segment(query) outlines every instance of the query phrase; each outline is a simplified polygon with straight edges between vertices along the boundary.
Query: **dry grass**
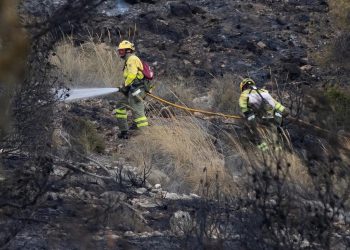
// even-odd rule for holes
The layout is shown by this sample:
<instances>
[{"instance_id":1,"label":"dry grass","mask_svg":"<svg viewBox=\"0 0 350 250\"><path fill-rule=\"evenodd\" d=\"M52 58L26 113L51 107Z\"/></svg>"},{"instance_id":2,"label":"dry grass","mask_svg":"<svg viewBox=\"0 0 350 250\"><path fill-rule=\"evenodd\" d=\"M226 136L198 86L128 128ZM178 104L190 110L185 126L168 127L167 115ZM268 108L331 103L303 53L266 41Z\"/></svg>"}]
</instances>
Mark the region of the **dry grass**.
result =
<instances>
[{"instance_id":1,"label":"dry grass","mask_svg":"<svg viewBox=\"0 0 350 250\"><path fill-rule=\"evenodd\" d=\"M350 21L349 17L350 9L350 1L346 0L330 0L329 3L330 11L333 16L335 19L340 29L349 29L350 27Z\"/></svg>"},{"instance_id":2,"label":"dry grass","mask_svg":"<svg viewBox=\"0 0 350 250\"><path fill-rule=\"evenodd\" d=\"M278 138L277 132L269 130L265 130L261 135L264 141L266 141L269 145L269 150L263 160L260 155L260 161L265 161L267 166L271 167L272 172L276 174L278 165L285 169L281 169L286 175L286 181L293 184L298 186L305 190L311 188L310 184L312 183L311 178L308 172L308 168L303 161L297 154L293 149L290 141L287 134L284 134L284 141L282 145L282 150L275 151L280 145Z\"/></svg>"},{"instance_id":3,"label":"dry grass","mask_svg":"<svg viewBox=\"0 0 350 250\"><path fill-rule=\"evenodd\" d=\"M346 0L328 0L332 21L335 25L331 26L334 30L333 35L335 34L335 36L330 43L327 44L324 50L315 52L314 57L318 63L325 67L329 68L330 64L347 69L349 69L350 67L349 52L348 48L350 44L350 37L349 33L350 27L350 20L349 16L350 10L350 1Z\"/></svg>"},{"instance_id":4,"label":"dry grass","mask_svg":"<svg viewBox=\"0 0 350 250\"><path fill-rule=\"evenodd\" d=\"M187 79L174 81L173 79L167 78L163 78L161 79L155 79L155 81L157 81L154 91L155 94L164 98L172 102L180 103L187 106L193 106L193 100L196 96L196 92L194 88L190 86L194 84L192 79Z\"/></svg>"},{"instance_id":5,"label":"dry grass","mask_svg":"<svg viewBox=\"0 0 350 250\"><path fill-rule=\"evenodd\" d=\"M152 168L150 178L152 184L161 183L165 189L169 191L202 193L204 189L208 188L209 192L213 192L217 188L224 194L239 196L244 194L246 190L242 187L249 185L248 172L268 169L272 174L276 174L279 170L285 181L301 192L304 192L313 189L312 180L308 172L308 168L300 157L292 150L285 150L274 151L277 146L271 131L266 131L262 132L262 136L269 146L269 150L263 154L255 147L244 149L238 139L228 135L233 142L233 151L237 153L237 157L242 158L247 171L238 179L235 173L231 173L225 167L223 155L218 152L216 147L213 142L213 138L209 135L204 127L192 116L186 117L175 117L167 119L158 118L151 121L155 124L150 128L145 130L138 136L134 137L133 142L128 145L126 151L130 152L128 159L140 168L141 173L146 166ZM277 170L280 165L282 169Z\"/></svg>"},{"instance_id":6,"label":"dry grass","mask_svg":"<svg viewBox=\"0 0 350 250\"><path fill-rule=\"evenodd\" d=\"M54 51L55 53L51 56L50 60L53 65L57 66L59 79L67 85L71 87L78 86L103 87L110 87L120 85L123 81L122 71L123 67L123 62L116 53L116 49L104 43L99 39L96 41L92 38L77 46L74 45L74 41L72 37L68 37L58 44Z\"/></svg>"},{"instance_id":7,"label":"dry grass","mask_svg":"<svg viewBox=\"0 0 350 250\"><path fill-rule=\"evenodd\" d=\"M153 116L152 121L152 127L145 129L126 146L127 157L135 165L139 167L140 173L152 169L149 177L154 183L159 182L169 191L195 192L200 193L202 189L210 186L217 187L224 193L233 193L237 194L242 192L239 188L245 183L246 177L237 181L225 166L224 156L219 153L214 143L216 139L209 135L206 127L202 125L200 121L193 116L177 116L167 119L159 118L159 108L151 107ZM66 39L56 49L57 56L52 57L52 62L64 72L68 78L79 85L110 86L121 76L120 71L122 64L113 49L102 43L96 43L89 41L75 48L71 39ZM310 182L310 178L300 158L292 151L284 151L277 153L272 150L265 155L257 154L256 149L249 152L244 150L238 139L232 138L237 155L245 160L247 167L250 163L259 166L266 166L272 168L276 167L276 162L282 161L282 165L286 167L288 181L303 188L307 188ZM239 112L238 107L239 87L233 84L237 77L228 75L214 81L215 89L213 93L215 105L221 112L227 112L235 114ZM169 100L191 106L193 97L192 90L186 82L175 84L169 81L161 81L156 90L157 94ZM270 145L274 145L275 141L272 135L264 131L262 135ZM271 168L272 172L277 170Z\"/></svg>"},{"instance_id":8,"label":"dry grass","mask_svg":"<svg viewBox=\"0 0 350 250\"><path fill-rule=\"evenodd\" d=\"M151 129L145 130L138 136L134 138L134 142L128 146L133 148L127 151L132 152L130 159L137 165L143 167L145 163L153 166L152 171L162 171L168 177L163 179L167 183L162 183L169 191L197 192L201 192L201 187L215 184L217 179L219 180L220 190L224 192L231 192L235 189L233 180L228 174L224 167L224 162L223 155L219 154L214 145L211 137L195 118L190 117L175 117L168 119L161 118L152 120L154 124Z\"/></svg>"},{"instance_id":9,"label":"dry grass","mask_svg":"<svg viewBox=\"0 0 350 250\"><path fill-rule=\"evenodd\" d=\"M277 132L270 129L260 129L259 130L261 140L267 143L269 149L263 153L256 147L258 146L252 144L250 147L243 149L241 144L238 140L231 137L234 143L234 148L242 157L245 160L248 173L249 172L263 171L267 170L274 175L278 174L283 177L285 181L292 185L299 190L303 190L304 191L312 189L312 180L305 163L293 149L286 133L282 144L278 138Z\"/></svg>"},{"instance_id":10,"label":"dry grass","mask_svg":"<svg viewBox=\"0 0 350 250\"><path fill-rule=\"evenodd\" d=\"M239 84L239 80L240 78L235 75L225 75L221 78L215 78L213 82L214 84L213 88L212 93L214 100L214 106L216 107L217 111L230 113L231 114L239 114L240 112L238 102L240 94Z\"/></svg>"}]
</instances>

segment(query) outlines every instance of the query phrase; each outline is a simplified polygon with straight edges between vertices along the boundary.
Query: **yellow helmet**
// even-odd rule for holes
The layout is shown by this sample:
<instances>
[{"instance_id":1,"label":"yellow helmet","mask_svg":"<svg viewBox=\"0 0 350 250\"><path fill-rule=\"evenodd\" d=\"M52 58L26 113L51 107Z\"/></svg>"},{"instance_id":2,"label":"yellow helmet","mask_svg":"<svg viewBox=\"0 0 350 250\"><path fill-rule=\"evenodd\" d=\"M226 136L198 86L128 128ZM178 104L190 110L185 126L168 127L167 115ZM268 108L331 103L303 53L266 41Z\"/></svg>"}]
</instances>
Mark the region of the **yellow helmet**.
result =
<instances>
[{"instance_id":1,"label":"yellow helmet","mask_svg":"<svg viewBox=\"0 0 350 250\"><path fill-rule=\"evenodd\" d=\"M134 44L129 41L125 40L124 40L121 42L120 43L118 47L118 50L123 49L131 49L133 52L135 49Z\"/></svg>"},{"instance_id":2,"label":"yellow helmet","mask_svg":"<svg viewBox=\"0 0 350 250\"><path fill-rule=\"evenodd\" d=\"M242 93L244 87L248 84L248 85L252 85L254 86L256 85L254 81L255 80L253 80L249 78L245 78L245 80L244 78L240 84L240 89Z\"/></svg>"}]
</instances>

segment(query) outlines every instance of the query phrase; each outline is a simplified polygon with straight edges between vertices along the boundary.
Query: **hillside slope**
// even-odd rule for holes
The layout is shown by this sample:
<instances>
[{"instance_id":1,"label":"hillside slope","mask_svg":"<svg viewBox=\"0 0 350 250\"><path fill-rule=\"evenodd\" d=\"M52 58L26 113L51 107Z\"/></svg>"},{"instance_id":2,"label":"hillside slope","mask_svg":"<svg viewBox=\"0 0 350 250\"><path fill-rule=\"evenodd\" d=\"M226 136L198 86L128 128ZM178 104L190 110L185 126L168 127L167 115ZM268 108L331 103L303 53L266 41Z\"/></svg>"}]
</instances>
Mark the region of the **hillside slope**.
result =
<instances>
[{"instance_id":1,"label":"hillside slope","mask_svg":"<svg viewBox=\"0 0 350 250\"><path fill-rule=\"evenodd\" d=\"M350 140L346 133L348 120L340 115L334 102L341 99L345 104L349 100L336 89L328 90L325 86L338 77L346 79L346 72L325 67L319 62L318 52L333 42L337 34L325 0L226 0L218 1L202 0L180 1L150 0L128 0L126 5L111 0L97 8L95 15L81 23L61 26L59 31L72 38L56 45L47 57L51 63L47 81L70 87L86 87L64 72L59 46L67 46L75 57L88 64L79 48L90 50L102 48L112 58L108 65L97 63L79 67L89 72L89 77L98 75L91 65L119 67L115 81L119 81L122 63L113 55L115 47L121 39L134 40L139 55L152 64L156 72L156 94L179 104L238 115L237 101L241 77L252 77L259 86L264 86L292 112L286 123L282 135L269 126L259 126L260 136L270 144L267 153L260 152L248 136L248 129L243 120L204 116L173 109L150 98L146 97L146 110L152 126L141 131L133 131L130 140L117 139L116 119L111 115L120 94L68 103L57 102L50 113L38 108L33 114L41 113L40 119L46 120L50 114L54 119L53 124L42 129L53 133L51 139L46 141L43 155L34 155L37 148L13 149L9 143L0 151L4 177L1 181L0 222L4 230L0 234L0 246L6 249L264 249L348 249L350 236L349 162ZM39 17L54 10L62 1L51 2L27 1L22 6L28 17ZM102 78L95 77L90 83L103 88ZM79 75L74 64L68 64L74 75ZM304 123L294 122L301 117ZM49 37L60 37L56 32Z\"/></svg>"}]
</instances>

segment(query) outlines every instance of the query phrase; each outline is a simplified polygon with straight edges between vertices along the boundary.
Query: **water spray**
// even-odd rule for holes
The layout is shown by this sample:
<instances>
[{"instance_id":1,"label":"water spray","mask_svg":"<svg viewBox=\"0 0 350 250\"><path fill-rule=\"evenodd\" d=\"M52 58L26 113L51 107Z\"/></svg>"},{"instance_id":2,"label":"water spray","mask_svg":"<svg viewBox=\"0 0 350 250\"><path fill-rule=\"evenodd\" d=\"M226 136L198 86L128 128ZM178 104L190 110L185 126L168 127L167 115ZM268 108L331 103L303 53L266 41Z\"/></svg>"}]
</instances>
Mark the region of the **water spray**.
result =
<instances>
[{"instance_id":1,"label":"water spray","mask_svg":"<svg viewBox=\"0 0 350 250\"><path fill-rule=\"evenodd\" d=\"M67 102L71 102L84 99L88 99L107 95L118 92L120 88L74 88L72 89L66 88L62 89L60 89L56 91L56 97L61 101Z\"/></svg>"}]
</instances>

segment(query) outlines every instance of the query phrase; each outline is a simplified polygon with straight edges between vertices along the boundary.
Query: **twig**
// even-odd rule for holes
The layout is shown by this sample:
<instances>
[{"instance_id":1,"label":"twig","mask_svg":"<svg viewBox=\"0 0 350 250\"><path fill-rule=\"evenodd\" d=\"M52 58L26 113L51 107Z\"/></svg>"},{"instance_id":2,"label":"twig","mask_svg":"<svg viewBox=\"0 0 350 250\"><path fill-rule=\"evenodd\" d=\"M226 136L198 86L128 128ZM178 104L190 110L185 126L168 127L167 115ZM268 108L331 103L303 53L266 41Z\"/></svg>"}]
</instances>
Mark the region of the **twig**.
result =
<instances>
[{"instance_id":1,"label":"twig","mask_svg":"<svg viewBox=\"0 0 350 250\"><path fill-rule=\"evenodd\" d=\"M61 131L60 135L70 147L75 153L84 158L94 163L100 167L107 173L110 175L110 173L108 169L100 163L97 161L80 153L72 147L72 146L68 139L64 136L63 135Z\"/></svg>"},{"instance_id":2,"label":"twig","mask_svg":"<svg viewBox=\"0 0 350 250\"><path fill-rule=\"evenodd\" d=\"M87 175L98 178L103 179L109 180L113 180L114 178L110 176L103 176L91 173L84 170L80 168L75 166L72 164L65 162L64 161L63 167L65 167L71 170L80 172Z\"/></svg>"},{"instance_id":3,"label":"twig","mask_svg":"<svg viewBox=\"0 0 350 250\"><path fill-rule=\"evenodd\" d=\"M104 172L107 172L110 176L110 173L108 169L109 168L107 168L100 163L98 161L88 157L89 156L83 156L82 154L83 157L99 166L100 167L104 170L106 171Z\"/></svg>"},{"instance_id":4,"label":"twig","mask_svg":"<svg viewBox=\"0 0 350 250\"><path fill-rule=\"evenodd\" d=\"M52 157L56 159L57 160L56 164L60 164L63 167L65 167L71 170L80 172L87 175L98 178L103 179L109 180L113 180L115 178L111 176L103 176L91 173L80 168L74 165L73 164L63 160L58 157L54 155L49 155ZM82 163L78 163L83 166L87 166L87 164Z\"/></svg>"}]
</instances>

